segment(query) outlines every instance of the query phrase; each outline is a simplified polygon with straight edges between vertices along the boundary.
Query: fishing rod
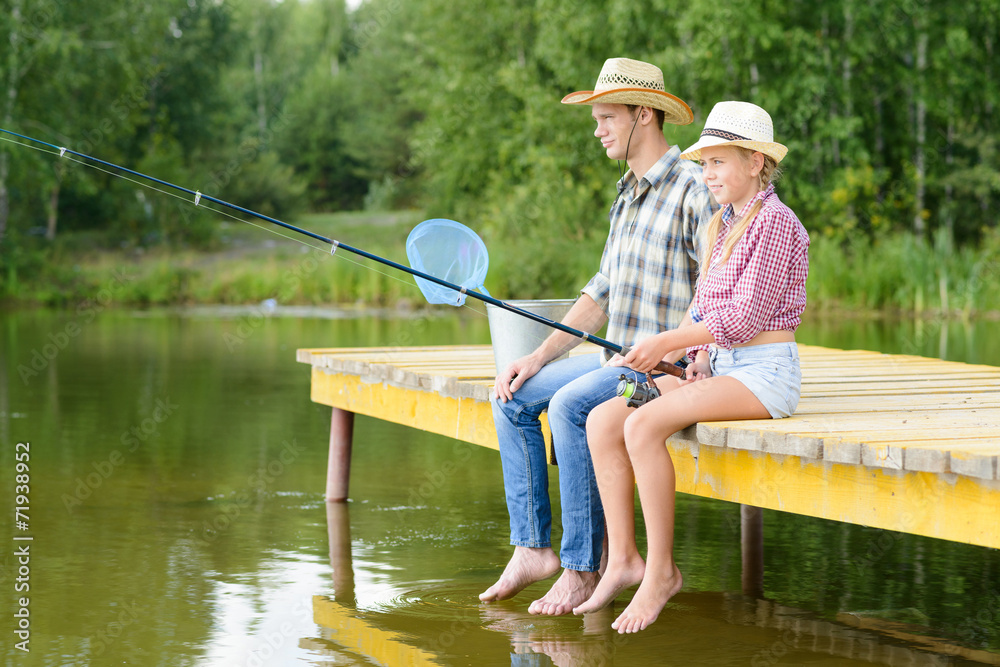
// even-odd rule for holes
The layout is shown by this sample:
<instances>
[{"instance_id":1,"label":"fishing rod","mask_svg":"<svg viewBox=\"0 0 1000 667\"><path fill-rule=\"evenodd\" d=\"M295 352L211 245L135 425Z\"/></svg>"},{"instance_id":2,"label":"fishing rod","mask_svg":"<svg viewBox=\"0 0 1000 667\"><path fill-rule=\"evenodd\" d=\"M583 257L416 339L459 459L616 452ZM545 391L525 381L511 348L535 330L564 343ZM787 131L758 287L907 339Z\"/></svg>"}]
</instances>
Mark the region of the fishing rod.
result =
<instances>
[{"instance_id":1,"label":"fishing rod","mask_svg":"<svg viewBox=\"0 0 1000 667\"><path fill-rule=\"evenodd\" d=\"M447 281L432 275L298 227L274 218L191 189L171 183L101 159L5 129L0 127L1 132L57 150L61 158L69 154L166 186L193 196L195 207L203 200L209 201L331 245L331 256L340 249L429 281L563 332L624 356L630 351L630 347L617 344L581 330L576 329L529 311L522 309L490 296ZM684 379L684 370L679 366L661 361L654 369Z\"/></svg>"}]
</instances>

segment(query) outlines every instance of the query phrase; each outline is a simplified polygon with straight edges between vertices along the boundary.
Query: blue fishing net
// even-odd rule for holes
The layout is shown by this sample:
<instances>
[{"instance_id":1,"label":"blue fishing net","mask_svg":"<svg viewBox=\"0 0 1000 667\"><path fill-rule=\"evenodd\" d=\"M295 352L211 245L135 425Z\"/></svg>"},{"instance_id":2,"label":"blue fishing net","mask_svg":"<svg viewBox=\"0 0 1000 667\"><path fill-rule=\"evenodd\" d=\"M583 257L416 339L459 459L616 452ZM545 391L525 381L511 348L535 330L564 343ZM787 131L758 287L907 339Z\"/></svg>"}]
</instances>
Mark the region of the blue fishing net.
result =
<instances>
[{"instance_id":1,"label":"blue fishing net","mask_svg":"<svg viewBox=\"0 0 1000 667\"><path fill-rule=\"evenodd\" d=\"M446 219L431 219L418 224L408 236L406 250L411 268L468 289L489 295L483 284L488 270L489 260L485 244L475 232L462 224ZM416 276L415 281L429 303L459 306L464 305L467 296L463 293Z\"/></svg>"}]
</instances>

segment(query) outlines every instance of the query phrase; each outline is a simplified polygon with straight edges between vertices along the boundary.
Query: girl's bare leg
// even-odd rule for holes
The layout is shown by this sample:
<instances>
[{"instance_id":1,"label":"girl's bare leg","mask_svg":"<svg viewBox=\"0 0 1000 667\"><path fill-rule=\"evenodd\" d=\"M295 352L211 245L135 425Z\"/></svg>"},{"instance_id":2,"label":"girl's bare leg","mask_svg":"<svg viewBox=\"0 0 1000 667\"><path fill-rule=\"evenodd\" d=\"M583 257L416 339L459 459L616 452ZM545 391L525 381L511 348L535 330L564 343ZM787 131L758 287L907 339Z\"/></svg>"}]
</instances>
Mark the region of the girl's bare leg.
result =
<instances>
[{"instance_id":1,"label":"girl's bare leg","mask_svg":"<svg viewBox=\"0 0 1000 667\"><path fill-rule=\"evenodd\" d=\"M620 633L639 632L655 620L667 602L682 587L682 576L673 559L675 480L673 464L664 442L667 437L696 422L732 419L758 419L771 418L766 409L745 385L732 377L718 376L679 386L668 394L637 409L625 419L624 430L626 448L634 471L646 526L648 547L645 571L641 584L632 601L611 626ZM676 383L668 380L670 388Z\"/></svg>"},{"instance_id":2,"label":"girl's bare leg","mask_svg":"<svg viewBox=\"0 0 1000 667\"><path fill-rule=\"evenodd\" d=\"M605 515L606 535L608 541L606 569L594 592L586 602L573 609L575 615L592 612L607 606L626 588L636 585L643 579L645 564L636 547L634 513L635 478L625 445L624 430L625 422L636 409L626 407L625 399L617 398L600 405L590 413L587 423L587 437ZM667 379L660 388L662 392L682 385L675 380Z\"/></svg>"}]
</instances>

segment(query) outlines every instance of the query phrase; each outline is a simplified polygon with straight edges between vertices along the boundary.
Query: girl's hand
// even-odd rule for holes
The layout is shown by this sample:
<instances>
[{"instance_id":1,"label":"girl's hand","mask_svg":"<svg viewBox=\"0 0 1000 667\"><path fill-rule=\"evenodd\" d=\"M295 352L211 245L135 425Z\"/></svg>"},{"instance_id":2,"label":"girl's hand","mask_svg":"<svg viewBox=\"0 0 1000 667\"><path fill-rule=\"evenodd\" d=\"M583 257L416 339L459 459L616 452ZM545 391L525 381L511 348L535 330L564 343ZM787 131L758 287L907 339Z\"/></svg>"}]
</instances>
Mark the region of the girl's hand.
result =
<instances>
[{"instance_id":1,"label":"girl's hand","mask_svg":"<svg viewBox=\"0 0 1000 667\"><path fill-rule=\"evenodd\" d=\"M684 382L689 383L694 382L712 377L711 367L709 354L703 350L699 350L696 356L696 360L688 365L686 369L686 378Z\"/></svg>"},{"instance_id":2,"label":"girl's hand","mask_svg":"<svg viewBox=\"0 0 1000 667\"><path fill-rule=\"evenodd\" d=\"M624 363L632 369L641 373L647 373L653 370L672 350L669 337L670 332L668 331L645 339L635 345L624 358Z\"/></svg>"}]
</instances>

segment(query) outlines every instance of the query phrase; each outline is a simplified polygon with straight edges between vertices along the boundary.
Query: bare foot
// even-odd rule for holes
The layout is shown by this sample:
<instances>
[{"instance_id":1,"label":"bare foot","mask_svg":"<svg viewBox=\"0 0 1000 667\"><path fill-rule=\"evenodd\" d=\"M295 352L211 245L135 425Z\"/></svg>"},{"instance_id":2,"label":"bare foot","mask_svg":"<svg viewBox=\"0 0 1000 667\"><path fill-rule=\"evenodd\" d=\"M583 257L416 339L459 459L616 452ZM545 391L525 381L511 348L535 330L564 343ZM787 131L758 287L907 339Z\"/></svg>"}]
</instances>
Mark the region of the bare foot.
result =
<instances>
[{"instance_id":1,"label":"bare foot","mask_svg":"<svg viewBox=\"0 0 1000 667\"><path fill-rule=\"evenodd\" d=\"M678 568L673 563L671 573L666 577L647 571L645 576L636 594L628 606L612 624L612 628L617 630L621 634L637 632L644 629L654 622L669 599L681 589L683 582L682 576Z\"/></svg>"},{"instance_id":2,"label":"bare foot","mask_svg":"<svg viewBox=\"0 0 1000 667\"><path fill-rule=\"evenodd\" d=\"M570 612L574 606L587 600L593 593L598 583L600 575L596 572L586 572L564 569L562 574L545 596L531 603L528 609L529 613L544 615L562 615Z\"/></svg>"},{"instance_id":3,"label":"bare foot","mask_svg":"<svg viewBox=\"0 0 1000 667\"><path fill-rule=\"evenodd\" d=\"M560 569L560 563L559 558L551 548L531 548L518 546L497 582L480 595L479 599L484 602L508 599L516 594L532 583L551 577Z\"/></svg>"},{"instance_id":4,"label":"bare foot","mask_svg":"<svg viewBox=\"0 0 1000 667\"><path fill-rule=\"evenodd\" d=\"M578 615L593 612L603 608L609 604L625 589L640 583L643 579L645 568L645 564L640 555L636 554L623 564L610 564L590 598L583 603L573 609L573 613Z\"/></svg>"}]
</instances>

